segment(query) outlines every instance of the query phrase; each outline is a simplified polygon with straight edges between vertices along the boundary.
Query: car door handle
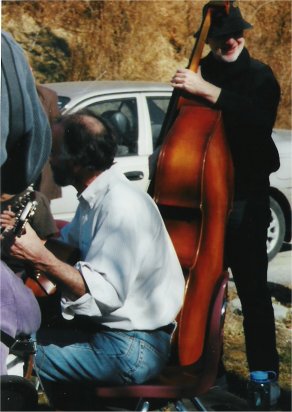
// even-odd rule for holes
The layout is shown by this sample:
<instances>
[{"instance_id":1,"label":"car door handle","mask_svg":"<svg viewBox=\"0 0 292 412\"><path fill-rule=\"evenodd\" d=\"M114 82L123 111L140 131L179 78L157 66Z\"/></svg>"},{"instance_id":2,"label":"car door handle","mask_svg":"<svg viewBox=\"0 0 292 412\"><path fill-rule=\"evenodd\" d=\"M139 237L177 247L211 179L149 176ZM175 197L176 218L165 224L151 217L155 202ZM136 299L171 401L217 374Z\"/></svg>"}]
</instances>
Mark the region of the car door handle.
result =
<instances>
[{"instance_id":1,"label":"car door handle","mask_svg":"<svg viewBox=\"0 0 292 412\"><path fill-rule=\"evenodd\" d=\"M124 173L127 178L132 181L141 180L144 178L144 173L141 171L130 171L132 172L128 172Z\"/></svg>"}]
</instances>

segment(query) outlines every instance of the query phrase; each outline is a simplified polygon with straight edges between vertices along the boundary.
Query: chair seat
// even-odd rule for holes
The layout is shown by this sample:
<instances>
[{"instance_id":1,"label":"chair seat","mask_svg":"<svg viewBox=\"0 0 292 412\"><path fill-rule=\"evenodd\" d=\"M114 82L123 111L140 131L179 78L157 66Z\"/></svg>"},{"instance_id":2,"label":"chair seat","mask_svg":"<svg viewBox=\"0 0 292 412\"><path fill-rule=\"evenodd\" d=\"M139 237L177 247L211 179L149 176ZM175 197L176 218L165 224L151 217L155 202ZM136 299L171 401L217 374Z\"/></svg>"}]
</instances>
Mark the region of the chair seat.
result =
<instances>
[{"instance_id":1,"label":"chair seat","mask_svg":"<svg viewBox=\"0 0 292 412\"><path fill-rule=\"evenodd\" d=\"M97 398L112 399L131 399L135 398L139 400L136 410L144 411L149 410L150 403L147 399L171 400L178 404L184 398L190 399L192 403L196 405L197 410L206 410L197 397L207 392L214 383L216 378L218 364L222 346L223 338L222 329L224 321L225 307L225 299L227 291L228 272L223 272L214 290L212 302L209 312L208 326L205 339L204 350L201 357L194 363L186 366L175 363L167 366L159 376L155 380L149 381L141 385L109 386L103 386L95 387L94 391Z\"/></svg>"},{"instance_id":2,"label":"chair seat","mask_svg":"<svg viewBox=\"0 0 292 412\"><path fill-rule=\"evenodd\" d=\"M164 369L163 373L154 380L149 381L146 383L139 385L112 386L98 387L95 388L95 393L98 397L107 398L161 398L174 399L179 398L190 397L206 392L203 387L200 391L198 386L201 386L202 373L191 371L191 368L178 366L169 366Z\"/></svg>"}]
</instances>

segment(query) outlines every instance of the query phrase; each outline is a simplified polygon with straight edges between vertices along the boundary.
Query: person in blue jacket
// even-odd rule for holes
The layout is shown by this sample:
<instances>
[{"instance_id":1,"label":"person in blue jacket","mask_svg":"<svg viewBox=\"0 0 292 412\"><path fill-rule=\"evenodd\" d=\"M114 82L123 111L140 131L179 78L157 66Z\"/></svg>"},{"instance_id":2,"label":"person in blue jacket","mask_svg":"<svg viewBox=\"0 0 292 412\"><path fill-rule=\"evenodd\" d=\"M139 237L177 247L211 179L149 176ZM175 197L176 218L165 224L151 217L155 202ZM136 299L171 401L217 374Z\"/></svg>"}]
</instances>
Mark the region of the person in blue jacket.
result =
<instances>
[{"instance_id":1,"label":"person in blue jacket","mask_svg":"<svg viewBox=\"0 0 292 412\"><path fill-rule=\"evenodd\" d=\"M17 194L24 190L36 180L49 156L51 145L51 133L48 121L36 91L35 82L23 50L8 33L1 32L1 137L0 156L1 178L1 193ZM7 370L6 363L10 345L19 335L30 335L39 328L41 320L40 308L36 299L31 290L26 287L21 279L1 260L0 265L0 317L1 339L0 345L1 401L1 409L12 408L16 410L33 406L33 399L28 397L36 394L29 389L27 380L6 380ZM1 228L1 244L5 245L7 233Z\"/></svg>"}]
</instances>

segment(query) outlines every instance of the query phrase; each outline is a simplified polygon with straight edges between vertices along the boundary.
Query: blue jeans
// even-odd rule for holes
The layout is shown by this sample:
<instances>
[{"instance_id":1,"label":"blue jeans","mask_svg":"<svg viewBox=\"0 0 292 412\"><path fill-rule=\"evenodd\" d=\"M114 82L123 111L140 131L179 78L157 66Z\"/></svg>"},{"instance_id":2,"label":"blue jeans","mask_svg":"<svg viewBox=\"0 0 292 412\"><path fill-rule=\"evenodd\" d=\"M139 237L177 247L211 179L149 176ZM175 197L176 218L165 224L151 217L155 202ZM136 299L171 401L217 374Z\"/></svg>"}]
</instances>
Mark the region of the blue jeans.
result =
<instances>
[{"instance_id":1,"label":"blue jeans","mask_svg":"<svg viewBox=\"0 0 292 412\"><path fill-rule=\"evenodd\" d=\"M84 411L89 410L106 410L94 393L94 387L99 384L110 384L124 385L134 383L142 383L158 374L166 364L169 359L171 334L174 328L172 324L169 331L158 330L154 331L127 331L104 329L96 331L96 327L92 327L83 322L73 328L74 322L62 321L58 327L53 327L40 329L37 334L37 351L35 361L36 370L52 407L56 410Z\"/></svg>"},{"instance_id":2,"label":"blue jeans","mask_svg":"<svg viewBox=\"0 0 292 412\"><path fill-rule=\"evenodd\" d=\"M167 363L170 352L170 344L171 334L161 330L151 331L127 331L104 329L94 332L65 326L65 327L41 329L37 334L37 350L35 362L37 371L48 397L52 400L53 393L60 389L60 385L77 384L79 389L81 384L85 384L88 390L88 385L109 384L138 384L150 379L157 375ZM64 398L64 393L60 396Z\"/></svg>"}]
</instances>

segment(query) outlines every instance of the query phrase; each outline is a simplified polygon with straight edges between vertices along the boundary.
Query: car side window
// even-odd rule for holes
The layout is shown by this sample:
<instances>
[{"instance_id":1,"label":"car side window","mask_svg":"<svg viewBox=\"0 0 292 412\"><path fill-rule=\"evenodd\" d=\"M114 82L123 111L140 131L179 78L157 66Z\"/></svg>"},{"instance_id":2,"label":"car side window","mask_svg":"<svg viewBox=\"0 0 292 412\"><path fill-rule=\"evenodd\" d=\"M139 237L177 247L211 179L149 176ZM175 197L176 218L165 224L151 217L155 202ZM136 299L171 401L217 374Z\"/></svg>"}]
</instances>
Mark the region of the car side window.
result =
<instances>
[{"instance_id":1,"label":"car side window","mask_svg":"<svg viewBox=\"0 0 292 412\"><path fill-rule=\"evenodd\" d=\"M136 155L138 152L138 125L137 102L135 98L128 99L116 99L97 102L86 107L106 119L111 125L116 133L118 145L117 156L125 156Z\"/></svg>"},{"instance_id":2,"label":"car side window","mask_svg":"<svg viewBox=\"0 0 292 412\"><path fill-rule=\"evenodd\" d=\"M151 124L152 136L153 146L155 149L160 132L166 113L169 103L169 97L165 96L148 96L147 101L149 113Z\"/></svg>"}]
</instances>

